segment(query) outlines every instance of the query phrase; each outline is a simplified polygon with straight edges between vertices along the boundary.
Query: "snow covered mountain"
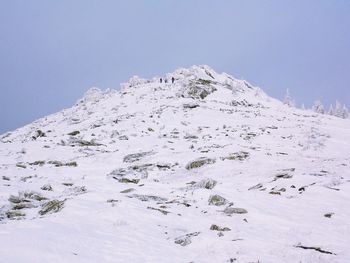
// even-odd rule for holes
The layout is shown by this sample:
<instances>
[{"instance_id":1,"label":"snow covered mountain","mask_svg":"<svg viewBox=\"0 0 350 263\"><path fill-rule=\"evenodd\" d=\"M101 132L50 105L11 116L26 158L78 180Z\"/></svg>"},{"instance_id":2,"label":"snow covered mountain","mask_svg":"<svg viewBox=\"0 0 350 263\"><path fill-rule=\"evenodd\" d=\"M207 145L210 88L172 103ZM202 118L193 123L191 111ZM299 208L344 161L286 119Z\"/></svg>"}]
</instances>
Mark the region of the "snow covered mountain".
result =
<instances>
[{"instance_id":1,"label":"snow covered mountain","mask_svg":"<svg viewBox=\"0 0 350 263\"><path fill-rule=\"evenodd\" d=\"M179 69L172 73L149 80L134 77L118 91L92 88L73 107L41 119L31 124L0 137L0 262L92 262L350 262L350 121L289 107L246 82L224 74L219 74L207 66L195 66L188 69Z\"/></svg>"}]
</instances>

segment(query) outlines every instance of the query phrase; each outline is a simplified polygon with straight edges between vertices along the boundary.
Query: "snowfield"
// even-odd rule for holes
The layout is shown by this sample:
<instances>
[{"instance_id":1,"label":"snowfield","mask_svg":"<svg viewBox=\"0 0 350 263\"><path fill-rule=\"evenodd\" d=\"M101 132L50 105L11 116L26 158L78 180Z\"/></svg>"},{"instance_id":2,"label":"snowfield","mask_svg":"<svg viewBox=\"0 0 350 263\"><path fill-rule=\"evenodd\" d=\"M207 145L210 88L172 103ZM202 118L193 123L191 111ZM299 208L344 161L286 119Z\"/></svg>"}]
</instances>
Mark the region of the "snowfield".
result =
<instances>
[{"instance_id":1,"label":"snowfield","mask_svg":"<svg viewBox=\"0 0 350 263\"><path fill-rule=\"evenodd\" d=\"M277 263L300 262L349 263L350 256L350 121L287 106L244 81L235 79L227 74L219 74L207 66L195 66L188 69L179 69L160 78L149 80L134 77L118 91L92 88L71 108L46 117L15 131L0 136L0 262L8 263L61 262L244 262Z\"/></svg>"}]
</instances>

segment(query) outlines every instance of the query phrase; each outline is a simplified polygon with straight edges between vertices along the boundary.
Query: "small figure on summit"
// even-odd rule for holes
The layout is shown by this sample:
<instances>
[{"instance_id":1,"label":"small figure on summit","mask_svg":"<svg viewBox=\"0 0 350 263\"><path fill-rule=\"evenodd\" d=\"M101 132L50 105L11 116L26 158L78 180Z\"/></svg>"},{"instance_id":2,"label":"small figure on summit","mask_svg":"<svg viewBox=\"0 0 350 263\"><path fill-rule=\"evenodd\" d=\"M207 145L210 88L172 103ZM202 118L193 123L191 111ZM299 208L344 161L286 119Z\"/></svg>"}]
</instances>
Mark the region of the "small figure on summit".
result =
<instances>
[{"instance_id":1,"label":"small figure on summit","mask_svg":"<svg viewBox=\"0 0 350 263\"><path fill-rule=\"evenodd\" d=\"M160 83L162 83L162 78L160 78Z\"/></svg>"},{"instance_id":2,"label":"small figure on summit","mask_svg":"<svg viewBox=\"0 0 350 263\"><path fill-rule=\"evenodd\" d=\"M166 83L169 81L166 79L163 81Z\"/></svg>"},{"instance_id":3,"label":"small figure on summit","mask_svg":"<svg viewBox=\"0 0 350 263\"><path fill-rule=\"evenodd\" d=\"M172 77L172 83L174 83L175 79L176 78Z\"/></svg>"}]
</instances>

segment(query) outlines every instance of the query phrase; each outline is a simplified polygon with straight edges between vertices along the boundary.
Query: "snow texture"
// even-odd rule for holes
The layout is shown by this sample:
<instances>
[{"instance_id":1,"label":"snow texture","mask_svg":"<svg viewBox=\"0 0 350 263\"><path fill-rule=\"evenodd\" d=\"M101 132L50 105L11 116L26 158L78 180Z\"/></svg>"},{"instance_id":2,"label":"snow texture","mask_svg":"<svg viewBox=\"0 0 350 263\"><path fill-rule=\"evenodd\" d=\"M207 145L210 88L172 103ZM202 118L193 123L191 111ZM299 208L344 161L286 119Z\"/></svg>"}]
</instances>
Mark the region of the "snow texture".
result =
<instances>
[{"instance_id":1,"label":"snow texture","mask_svg":"<svg viewBox=\"0 0 350 263\"><path fill-rule=\"evenodd\" d=\"M0 262L12 263L53 262L266 262L350 262L350 121L331 116L294 108L268 96L260 89L226 74L219 74L207 66L195 66L188 69L179 69L162 77L162 84L159 77L147 80L135 76L118 91L92 88L73 107L43 118L15 131L0 136Z\"/></svg>"}]
</instances>

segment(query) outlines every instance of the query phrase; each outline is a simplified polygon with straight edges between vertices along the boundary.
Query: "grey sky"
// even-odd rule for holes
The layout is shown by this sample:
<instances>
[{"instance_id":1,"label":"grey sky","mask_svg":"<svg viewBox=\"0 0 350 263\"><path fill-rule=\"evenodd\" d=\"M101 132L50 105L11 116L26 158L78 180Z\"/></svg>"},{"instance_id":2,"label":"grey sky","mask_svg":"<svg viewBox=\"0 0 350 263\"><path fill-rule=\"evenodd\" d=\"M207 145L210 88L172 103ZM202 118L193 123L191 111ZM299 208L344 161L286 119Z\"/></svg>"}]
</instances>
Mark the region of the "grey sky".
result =
<instances>
[{"instance_id":1,"label":"grey sky","mask_svg":"<svg viewBox=\"0 0 350 263\"><path fill-rule=\"evenodd\" d=\"M308 107L318 98L328 105L338 99L350 107L350 0L270 0L242 1L225 0L139 0L118 1L114 0L63 0L57 1L41 0L0 0L0 133L17 128L38 118L70 106L91 86L97 86L103 89L117 87L133 75L150 77L172 71L179 67L188 67L194 64L207 64L219 72L224 71L238 78L243 78L265 90L269 95L282 99L287 87L298 104L305 103Z\"/></svg>"}]
</instances>

